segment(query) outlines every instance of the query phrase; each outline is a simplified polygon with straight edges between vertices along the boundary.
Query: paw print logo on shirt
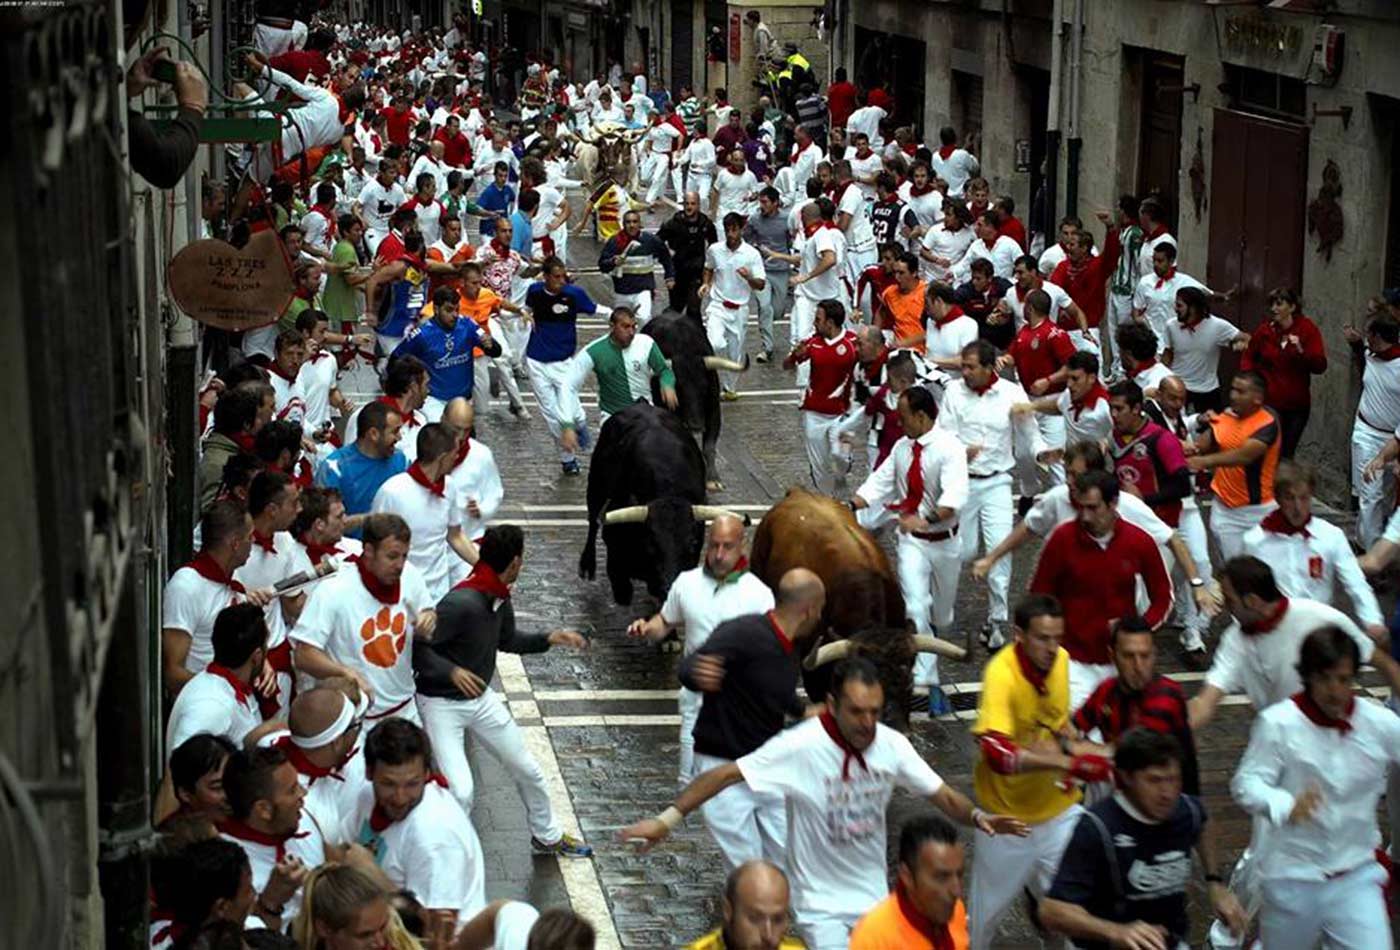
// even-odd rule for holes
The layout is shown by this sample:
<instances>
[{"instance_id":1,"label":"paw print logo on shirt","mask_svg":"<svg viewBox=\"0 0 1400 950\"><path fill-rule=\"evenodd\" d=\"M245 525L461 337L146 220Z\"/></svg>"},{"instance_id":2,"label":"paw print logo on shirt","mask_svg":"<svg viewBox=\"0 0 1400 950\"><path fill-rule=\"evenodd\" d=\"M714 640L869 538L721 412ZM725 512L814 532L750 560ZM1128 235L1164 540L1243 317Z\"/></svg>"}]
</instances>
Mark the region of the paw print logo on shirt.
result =
<instances>
[{"instance_id":1,"label":"paw print logo on shirt","mask_svg":"<svg viewBox=\"0 0 1400 950\"><path fill-rule=\"evenodd\" d=\"M406 639L406 616L403 612L393 613L388 606L382 608L373 616L365 619L360 629L360 635L363 641L362 650L365 659L375 666L387 669L393 667L404 650Z\"/></svg>"}]
</instances>

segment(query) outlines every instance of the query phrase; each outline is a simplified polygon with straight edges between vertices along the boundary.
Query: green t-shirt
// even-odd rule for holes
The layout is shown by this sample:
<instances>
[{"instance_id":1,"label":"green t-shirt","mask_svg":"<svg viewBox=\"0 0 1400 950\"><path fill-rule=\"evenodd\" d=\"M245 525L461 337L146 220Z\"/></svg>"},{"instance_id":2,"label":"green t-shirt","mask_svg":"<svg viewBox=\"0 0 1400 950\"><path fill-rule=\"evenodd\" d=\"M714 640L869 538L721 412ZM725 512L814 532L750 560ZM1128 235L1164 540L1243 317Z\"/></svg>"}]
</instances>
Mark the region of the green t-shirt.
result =
<instances>
[{"instance_id":1,"label":"green t-shirt","mask_svg":"<svg viewBox=\"0 0 1400 950\"><path fill-rule=\"evenodd\" d=\"M296 319L300 314L311 307L312 303L301 296L295 296L279 318L277 326L279 333L295 328Z\"/></svg>"},{"instance_id":2,"label":"green t-shirt","mask_svg":"<svg viewBox=\"0 0 1400 950\"><path fill-rule=\"evenodd\" d=\"M353 322L359 320L359 291L348 284L343 273L329 273L327 277L322 297L323 306L331 321L333 331L339 332L338 321ZM333 264L350 268L358 267L358 258L353 244L346 240L339 240L333 248L331 260Z\"/></svg>"}]
</instances>

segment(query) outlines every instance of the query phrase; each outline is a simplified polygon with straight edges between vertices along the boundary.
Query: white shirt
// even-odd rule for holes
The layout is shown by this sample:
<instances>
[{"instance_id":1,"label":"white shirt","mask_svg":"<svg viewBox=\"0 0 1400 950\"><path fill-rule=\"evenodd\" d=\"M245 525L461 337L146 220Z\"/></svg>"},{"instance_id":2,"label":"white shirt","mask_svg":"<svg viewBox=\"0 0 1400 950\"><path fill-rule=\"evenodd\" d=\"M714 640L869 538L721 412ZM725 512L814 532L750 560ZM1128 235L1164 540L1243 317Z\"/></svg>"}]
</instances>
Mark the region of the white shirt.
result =
<instances>
[{"instance_id":1,"label":"white shirt","mask_svg":"<svg viewBox=\"0 0 1400 950\"><path fill-rule=\"evenodd\" d=\"M800 915L815 912L853 921L886 897L886 809L896 786L923 798L937 793L944 783L901 733L877 723L875 739L862 753L865 769L854 759L846 763L846 754L827 733L820 719L812 718L777 734L758 749L736 762L751 790L757 794L782 794L786 799L788 820L787 861L792 888L792 908Z\"/></svg>"},{"instance_id":2,"label":"white shirt","mask_svg":"<svg viewBox=\"0 0 1400 950\"><path fill-rule=\"evenodd\" d=\"M506 901L499 909L495 920L492 950L527 950L531 931L540 916L539 912L531 905L518 901Z\"/></svg>"},{"instance_id":3,"label":"white shirt","mask_svg":"<svg viewBox=\"0 0 1400 950\"><path fill-rule=\"evenodd\" d=\"M554 219L565 199L559 189L551 185L541 184L534 189L539 196L539 204L531 218L532 243L540 246L547 237L555 240L559 245L558 231L567 227L567 223L558 227L555 232L548 232L546 226Z\"/></svg>"},{"instance_id":4,"label":"white shirt","mask_svg":"<svg viewBox=\"0 0 1400 950\"><path fill-rule=\"evenodd\" d=\"M1046 538L1058 527L1075 519L1077 514L1069 495L1069 485L1060 484L1041 493L1022 521L1027 530L1039 537ZM1148 534L1159 547L1165 547L1173 535L1173 528L1160 519L1144 501L1129 493L1123 492L1119 494L1118 513L1124 521L1141 529Z\"/></svg>"},{"instance_id":5,"label":"white shirt","mask_svg":"<svg viewBox=\"0 0 1400 950\"><path fill-rule=\"evenodd\" d=\"M504 495L503 483L491 449L472 437L467 455L447 477L447 494L458 511L464 535L473 541L484 535L489 520L494 517L500 506ZM467 501L475 501L481 513L479 519L467 513ZM462 561L462 569L453 572L464 577L470 568Z\"/></svg>"},{"instance_id":6,"label":"white shirt","mask_svg":"<svg viewBox=\"0 0 1400 950\"><path fill-rule=\"evenodd\" d=\"M964 226L955 231L948 230L945 223L941 222L927 229L921 241L923 249L933 255L949 261L947 266L936 264L920 256L920 275L922 280L946 282L950 279L952 265L961 260L975 239L972 228Z\"/></svg>"},{"instance_id":7,"label":"white shirt","mask_svg":"<svg viewBox=\"0 0 1400 950\"><path fill-rule=\"evenodd\" d=\"M1172 351L1171 371L1181 379L1190 393L1203 393L1218 389L1220 385L1218 366L1222 347L1228 347L1241 332L1234 325L1220 317L1209 315L1192 329L1184 328L1176 318L1167 323L1163 349Z\"/></svg>"},{"instance_id":8,"label":"white shirt","mask_svg":"<svg viewBox=\"0 0 1400 950\"><path fill-rule=\"evenodd\" d=\"M800 197L805 196L807 181L816 175L817 165L823 160L824 154L822 148L813 140L806 148L798 151L792 163L793 170L792 183L795 196Z\"/></svg>"},{"instance_id":9,"label":"white shirt","mask_svg":"<svg viewBox=\"0 0 1400 950\"><path fill-rule=\"evenodd\" d=\"M847 245L850 250L861 252L873 248L875 241L870 219L866 209L865 195L853 184L844 191L837 209L838 217L842 213L849 214L850 220L844 231L847 238Z\"/></svg>"},{"instance_id":10,"label":"white shirt","mask_svg":"<svg viewBox=\"0 0 1400 950\"><path fill-rule=\"evenodd\" d=\"M330 238L330 228L331 220L317 210L311 210L301 217L300 226L303 232L303 247L314 248L330 253L335 242Z\"/></svg>"},{"instance_id":11,"label":"white shirt","mask_svg":"<svg viewBox=\"0 0 1400 950\"><path fill-rule=\"evenodd\" d=\"M401 575L399 601L385 605L366 589L357 568L346 568L309 588L310 594L291 636L292 640L304 642L323 650L336 662L362 672L373 694L369 716L377 719L413 700L414 682L411 659L411 641L418 612L434 607L436 600L430 596L419 571L409 562Z\"/></svg>"},{"instance_id":12,"label":"white shirt","mask_svg":"<svg viewBox=\"0 0 1400 950\"><path fill-rule=\"evenodd\" d=\"M732 212L747 216L753 212L755 207L755 197L761 186L751 171L746 168L738 176L727 168L722 168L717 173L713 187L718 196L717 210L713 218L722 225L722 219L728 213Z\"/></svg>"},{"instance_id":13,"label":"white shirt","mask_svg":"<svg viewBox=\"0 0 1400 950\"><path fill-rule=\"evenodd\" d=\"M948 184L947 194L952 197L963 197L966 181L980 174L980 165L975 157L965 149L959 147L954 149L946 159L942 157L940 149L932 150L931 167L936 174Z\"/></svg>"},{"instance_id":14,"label":"white shirt","mask_svg":"<svg viewBox=\"0 0 1400 950\"><path fill-rule=\"evenodd\" d=\"M725 621L753 614L762 614L774 608L774 599L771 590L755 575L746 570L734 581L720 581L711 576L703 565L683 572L674 580L659 614L668 625L684 625L684 652L687 656L703 646L715 628Z\"/></svg>"},{"instance_id":15,"label":"white shirt","mask_svg":"<svg viewBox=\"0 0 1400 950\"><path fill-rule=\"evenodd\" d=\"M711 301L721 301L739 305L740 309L745 309L754 291L751 285L736 273L741 266L747 269L751 278L767 280L763 259L757 249L742 240L738 248L730 249L725 241L721 240L710 245L706 251L705 267L712 272Z\"/></svg>"},{"instance_id":16,"label":"white shirt","mask_svg":"<svg viewBox=\"0 0 1400 950\"><path fill-rule=\"evenodd\" d=\"M655 155L668 156L676 149L683 133L668 121L661 121L649 127L643 137L643 141L647 149Z\"/></svg>"},{"instance_id":17,"label":"white shirt","mask_svg":"<svg viewBox=\"0 0 1400 950\"><path fill-rule=\"evenodd\" d=\"M958 437L965 447L980 445L982 450L968 464L969 475L989 475L1011 471L1018 455L1013 446L1018 446L1023 454L1031 458L1045 450L1037 426L1030 414L1011 414L1011 407L1017 403L1029 401L1024 389L1016 382L997 378L984 394L978 395L961 379L957 379L946 391L936 425Z\"/></svg>"},{"instance_id":18,"label":"white shirt","mask_svg":"<svg viewBox=\"0 0 1400 950\"><path fill-rule=\"evenodd\" d=\"M368 783L361 791L356 823L362 840L369 837L380 868L395 887L413 891L424 908L456 910L460 921L468 920L485 907L485 876L483 856L477 834L461 805L448 788L429 781L425 786L419 803L403 818L376 832L369 825L374 806L374 789Z\"/></svg>"},{"instance_id":19,"label":"white shirt","mask_svg":"<svg viewBox=\"0 0 1400 950\"><path fill-rule=\"evenodd\" d=\"M912 192L912 182L907 181L899 186L898 196L915 215L919 225L927 228L941 221L943 216L942 208L945 197L943 193L933 189L923 195L915 196Z\"/></svg>"},{"instance_id":20,"label":"white shirt","mask_svg":"<svg viewBox=\"0 0 1400 950\"><path fill-rule=\"evenodd\" d=\"M967 502L968 488L966 450L952 434L936 428L931 428L916 440L906 435L896 442L886 460L869 475L856 494L877 511L888 505L900 505L908 495L908 473L912 467L915 441L921 446L920 467L923 477L923 494L916 513L930 522L927 532L949 531L958 523L957 513ZM954 515L945 522L934 518L935 508L953 508Z\"/></svg>"},{"instance_id":21,"label":"white shirt","mask_svg":"<svg viewBox=\"0 0 1400 950\"><path fill-rule=\"evenodd\" d=\"M1143 311L1145 318L1159 341L1159 345L1164 341L1169 323L1177 322L1175 303L1177 292L1183 288L1192 287L1205 290L1205 286L1189 275L1176 270L1169 279L1159 278L1155 272L1150 271L1139 280L1132 297L1132 309Z\"/></svg>"},{"instance_id":22,"label":"white shirt","mask_svg":"<svg viewBox=\"0 0 1400 950\"><path fill-rule=\"evenodd\" d=\"M976 341L979 336L979 328L975 319L965 314L952 320L940 327L934 319L925 319L926 337L925 359L958 359L962 351L967 345Z\"/></svg>"},{"instance_id":23,"label":"white shirt","mask_svg":"<svg viewBox=\"0 0 1400 950\"><path fill-rule=\"evenodd\" d=\"M1304 598L1329 604L1334 598L1336 582L1340 581L1351 601L1355 614L1363 624L1382 624L1383 618L1375 594L1360 567L1343 530L1319 517L1312 517L1305 526L1306 533L1286 534L1269 531L1261 523L1245 533L1242 540L1244 553L1257 557L1270 566L1279 589L1290 598Z\"/></svg>"},{"instance_id":24,"label":"white shirt","mask_svg":"<svg viewBox=\"0 0 1400 950\"><path fill-rule=\"evenodd\" d=\"M409 199L409 204L415 215L419 232L422 236L426 248L438 242L441 236L441 219L446 213L446 206L436 198L424 204L416 196ZM410 181L416 180L415 176L410 175Z\"/></svg>"},{"instance_id":25,"label":"white shirt","mask_svg":"<svg viewBox=\"0 0 1400 950\"><path fill-rule=\"evenodd\" d=\"M849 159L853 177L860 192L867 201L874 201L877 196L876 189L873 181L868 182L862 179L872 178L880 173L884 166L880 154L872 149L871 154L863 159L857 155Z\"/></svg>"},{"instance_id":26,"label":"white shirt","mask_svg":"<svg viewBox=\"0 0 1400 950\"><path fill-rule=\"evenodd\" d=\"M288 531L275 532L272 538L273 551L269 551L256 542L252 545L247 561L234 572L234 578L248 589L267 588L296 573L298 561L297 553L298 545ZM269 649L279 646L286 641L288 628L284 617L280 598L274 598L263 608L269 634L267 644ZM292 680L287 673L278 673L280 703L285 706L290 703Z\"/></svg>"},{"instance_id":27,"label":"white shirt","mask_svg":"<svg viewBox=\"0 0 1400 950\"><path fill-rule=\"evenodd\" d=\"M840 277L843 258L841 245L838 241L839 230L824 225L817 228L813 235L805 240L802 247L800 273L809 276L818 265L823 252L831 252L836 256L835 264L816 277L808 279L794 288L794 295L818 302L825 299L841 299L843 295Z\"/></svg>"},{"instance_id":28,"label":"white shirt","mask_svg":"<svg viewBox=\"0 0 1400 950\"><path fill-rule=\"evenodd\" d=\"M1059 285L1043 279L1040 288L1050 297L1050 305L1048 319L1058 325L1059 310L1073 302L1068 293ZM1024 297L1031 293L1027 290L1023 296L1018 286L1014 284L1003 298L1014 316L1014 325L1017 331L1026 323Z\"/></svg>"},{"instance_id":29,"label":"white shirt","mask_svg":"<svg viewBox=\"0 0 1400 950\"><path fill-rule=\"evenodd\" d=\"M846 128L848 141L854 139L857 133L865 133L868 137L871 149L880 149L884 143L880 130L880 124L887 116L886 111L878 106L868 105L857 109L847 118Z\"/></svg>"},{"instance_id":30,"label":"white shirt","mask_svg":"<svg viewBox=\"0 0 1400 950\"><path fill-rule=\"evenodd\" d=\"M408 561L422 572L424 582L434 602L446 594L451 585L454 568L453 561L461 559L446 541L450 529L461 525L463 510L454 505L452 494L445 489L442 495L437 495L417 482L405 471L389 478L376 493L371 509L373 513L389 512L400 515L411 528L411 540Z\"/></svg>"},{"instance_id":31,"label":"white shirt","mask_svg":"<svg viewBox=\"0 0 1400 950\"><path fill-rule=\"evenodd\" d=\"M1394 432L1400 424L1400 359L1381 359L1367 350L1365 357L1361 394L1358 406L1358 415L1368 427L1387 433Z\"/></svg>"},{"instance_id":32,"label":"white shirt","mask_svg":"<svg viewBox=\"0 0 1400 950\"><path fill-rule=\"evenodd\" d=\"M518 177L519 167L519 162L514 152L508 145L497 151L493 142L487 144L477 151L473 167L475 177L491 180L494 173L494 167L499 162L504 162Z\"/></svg>"},{"instance_id":33,"label":"white shirt","mask_svg":"<svg viewBox=\"0 0 1400 950\"><path fill-rule=\"evenodd\" d=\"M380 235L388 234L389 220L395 210L403 206L408 200L403 188L396 182L385 188L376 177L369 180L359 194L358 199L368 230Z\"/></svg>"},{"instance_id":34,"label":"white shirt","mask_svg":"<svg viewBox=\"0 0 1400 950\"><path fill-rule=\"evenodd\" d=\"M268 380L274 390L274 413L276 419L300 423L304 420L306 406L304 393L300 385L300 376L293 380L288 380L275 371L269 371ZM276 323L272 328L276 330Z\"/></svg>"},{"instance_id":35,"label":"white shirt","mask_svg":"<svg viewBox=\"0 0 1400 950\"><path fill-rule=\"evenodd\" d=\"M248 857L254 891L262 893L281 856L296 856L309 870L326 862L324 839L318 824L304 808L297 831L280 846L273 843L239 837L226 827L221 828L220 837L239 845ZM299 887L284 906L283 920L293 920L299 912L303 896L303 890ZM250 914L248 920L253 930L264 927L260 919Z\"/></svg>"},{"instance_id":36,"label":"white shirt","mask_svg":"<svg viewBox=\"0 0 1400 950\"><path fill-rule=\"evenodd\" d=\"M189 566L179 568L167 583L164 591L162 611L162 628L182 631L190 636L191 643L183 665L186 670L195 673L202 672L213 659L212 630L217 615L225 608L244 601L244 597L225 584L207 579Z\"/></svg>"},{"instance_id":37,"label":"white shirt","mask_svg":"<svg viewBox=\"0 0 1400 950\"><path fill-rule=\"evenodd\" d=\"M1020 246L1013 238L1003 234L998 236L990 247L981 239L975 239L970 242L963 257L952 267L952 276L955 282L962 283L970 279L972 263L979 259L987 259L993 264L994 276L1009 280L1013 280L1014 262L1024 253Z\"/></svg>"},{"instance_id":38,"label":"white shirt","mask_svg":"<svg viewBox=\"0 0 1400 950\"><path fill-rule=\"evenodd\" d=\"M1173 369L1160 362L1155 361L1147 367L1133 374L1132 379L1145 393L1150 389L1155 390L1164 379L1174 375Z\"/></svg>"},{"instance_id":39,"label":"white shirt","mask_svg":"<svg viewBox=\"0 0 1400 950\"><path fill-rule=\"evenodd\" d=\"M165 752L166 759L187 740L202 732L224 737L241 749L247 735L263 722L257 699L249 685L249 694L240 703L233 686L225 677L205 671L197 674L183 686L173 704L167 725Z\"/></svg>"},{"instance_id":40,"label":"white shirt","mask_svg":"<svg viewBox=\"0 0 1400 950\"><path fill-rule=\"evenodd\" d=\"M1205 677L1206 684L1227 693L1243 691L1257 710L1262 710L1300 691L1302 686L1296 667L1302 643L1310 633L1324 626L1335 625L1343 629L1357 642L1363 663L1368 662L1375 648L1373 642L1345 615L1327 604L1303 598L1289 598L1287 612L1275 628L1263 634L1249 635L1243 632L1238 621L1233 621L1222 634L1211 665Z\"/></svg>"},{"instance_id":41,"label":"white shirt","mask_svg":"<svg viewBox=\"0 0 1400 950\"><path fill-rule=\"evenodd\" d=\"M448 194L447 176L452 169L444 162L436 158L429 152L420 156L413 166L408 177L409 184L416 190L419 174L426 173L433 175L436 183L435 197L439 197ZM427 240L425 236L425 243L433 243Z\"/></svg>"},{"instance_id":42,"label":"white shirt","mask_svg":"<svg viewBox=\"0 0 1400 950\"><path fill-rule=\"evenodd\" d=\"M1068 255L1064 246L1057 242L1046 248L1039 258L1038 265L1039 271L1044 278L1048 278ZM1090 251L1096 256L1096 248Z\"/></svg>"},{"instance_id":43,"label":"white shirt","mask_svg":"<svg viewBox=\"0 0 1400 950\"><path fill-rule=\"evenodd\" d=\"M1271 825L1268 836L1269 860L1260 865L1264 878L1320 881L1373 862L1382 840L1375 813L1390 769L1400 765L1400 716L1368 700L1358 699L1349 717L1351 731L1345 732L1313 723L1293 700L1283 700L1261 713L1253 725L1249 745L1230 786L1233 797L1245 810L1268 819ZM1313 786L1321 791L1321 802L1308 821L1291 824L1288 819L1298 797Z\"/></svg>"},{"instance_id":44,"label":"white shirt","mask_svg":"<svg viewBox=\"0 0 1400 950\"><path fill-rule=\"evenodd\" d=\"M1069 389L1064 389L1056 397L1056 404L1065 422L1065 445L1069 446L1082 441L1087 441L1101 444L1111 437L1113 429L1108 398L1098 398L1093 406L1076 410L1072 403L1072 398Z\"/></svg>"},{"instance_id":45,"label":"white shirt","mask_svg":"<svg viewBox=\"0 0 1400 950\"><path fill-rule=\"evenodd\" d=\"M1138 268L1138 273L1145 275L1153 275L1153 258L1156 247L1166 245L1177 246L1176 240L1170 233L1164 233L1155 238L1148 238L1144 234L1144 239L1139 251Z\"/></svg>"},{"instance_id":46,"label":"white shirt","mask_svg":"<svg viewBox=\"0 0 1400 950\"><path fill-rule=\"evenodd\" d=\"M710 139L703 137L696 137L686 146L683 153L682 163L688 165L692 175L701 176L711 176L714 172L718 161L713 143ZM706 199L707 195L701 195L702 201Z\"/></svg>"},{"instance_id":47,"label":"white shirt","mask_svg":"<svg viewBox=\"0 0 1400 950\"><path fill-rule=\"evenodd\" d=\"M336 387L338 376L338 365L334 354L322 348L303 363L299 371L296 384L300 389L304 400L303 423L304 434L308 436L331 420L330 392Z\"/></svg>"}]
</instances>

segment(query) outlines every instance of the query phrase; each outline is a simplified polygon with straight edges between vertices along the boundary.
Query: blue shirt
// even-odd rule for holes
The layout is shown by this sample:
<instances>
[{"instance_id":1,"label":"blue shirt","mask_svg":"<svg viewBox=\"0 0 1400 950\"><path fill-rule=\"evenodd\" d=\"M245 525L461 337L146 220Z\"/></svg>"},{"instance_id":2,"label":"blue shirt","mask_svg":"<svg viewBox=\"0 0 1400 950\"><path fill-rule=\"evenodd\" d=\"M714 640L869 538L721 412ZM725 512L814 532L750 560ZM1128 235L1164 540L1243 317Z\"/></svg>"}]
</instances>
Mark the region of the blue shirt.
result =
<instances>
[{"instance_id":1,"label":"blue shirt","mask_svg":"<svg viewBox=\"0 0 1400 950\"><path fill-rule=\"evenodd\" d=\"M408 469L408 464L402 452L396 448L388 458L376 459L365 456L353 441L336 450L322 461L315 471L315 484L321 487L339 489L348 515L369 513L376 493L386 480Z\"/></svg>"},{"instance_id":2,"label":"blue shirt","mask_svg":"<svg viewBox=\"0 0 1400 950\"><path fill-rule=\"evenodd\" d=\"M477 204L484 210L508 214L515 201L515 190L510 186L498 187L493 179L482 191L477 200ZM479 224L480 232L483 236L494 236L496 224L494 219L487 217L481 219Z\"/></svg>"},{"instance_id":3,"label":"blue shirt","mask_svg":"<svg viewBox=\"0 0 1400 950\"><path fill-rule=\"evenodd\" d=\"M473 350L481 338L477 324L470 317L459 317L451 332L447 331L434 319L425 322L394 349L393 358L412 354L426 366L429 379L429 393L435 398L446 401L459 396L471 399L474 379Z\"/></svg>"},{"instance_id":4,"label":"blue shirt","mask_svg":"<svg viewBox=\"0 0 1400 950\"><path fill-rule=\"evenodd\" d=\"M520 253L528 261L533 257L533 231L530 217L518 209L509 216L513 226L513 235L511 245L511 249Z\"/></svg>"},{"instance_id":5,"label":"blue shirt","mask_svg":"<svg viewBox=\"0 0 1400 950\"><path fill-rule=\"evenodd\" d=\"M580 313L591 314L596 312L596 305L582 288L573 284L566 284L559 295L548 293L543 282L536 281L527 290L525 304L532 311L534 326L526 351L526 357L541 362L557 362L571 359L576 349L576 319Z\"/></svg>"}]
</instances>

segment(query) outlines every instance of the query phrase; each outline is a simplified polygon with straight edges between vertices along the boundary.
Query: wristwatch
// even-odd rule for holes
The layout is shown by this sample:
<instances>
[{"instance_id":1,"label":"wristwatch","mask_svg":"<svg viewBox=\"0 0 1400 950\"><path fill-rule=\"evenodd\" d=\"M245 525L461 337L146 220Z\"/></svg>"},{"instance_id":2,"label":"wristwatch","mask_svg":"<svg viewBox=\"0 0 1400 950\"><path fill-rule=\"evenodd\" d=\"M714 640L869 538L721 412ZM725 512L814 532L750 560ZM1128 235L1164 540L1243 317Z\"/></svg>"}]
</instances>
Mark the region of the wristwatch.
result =
<instances>
[{"instance_id":1,"label":"wristwatch","mask_svg":"<svg viewBox=\"0 0 1400 950\"><path fill-rule=\"evenodd\" d=\"M1200 588L1205 586L1205 581L1199 577L1194 577L1189 579L1189 585L1193 588Z\"/></svg>"}]
</instances>

